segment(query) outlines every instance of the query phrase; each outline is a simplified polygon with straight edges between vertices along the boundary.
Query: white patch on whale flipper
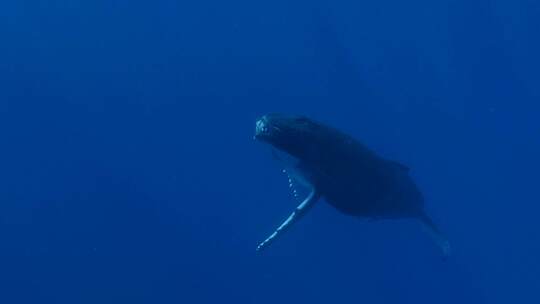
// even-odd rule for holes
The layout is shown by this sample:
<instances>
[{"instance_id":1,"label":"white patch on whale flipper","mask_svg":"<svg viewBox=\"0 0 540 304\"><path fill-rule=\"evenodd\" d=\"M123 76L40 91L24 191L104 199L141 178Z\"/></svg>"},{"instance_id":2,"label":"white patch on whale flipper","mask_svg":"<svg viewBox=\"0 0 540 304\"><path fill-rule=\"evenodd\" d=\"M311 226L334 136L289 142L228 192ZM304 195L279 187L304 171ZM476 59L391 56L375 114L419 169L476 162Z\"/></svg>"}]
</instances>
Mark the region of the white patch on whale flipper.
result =
<instances>
[{"instance_id":1,"label":"white patch on whale flipper","mask_svg":"<svg viewBox=\"0 0 540 304\"><path fill-rule=\"evenodd\" d=\"M300 199L300 197L307 197L314 187L312 182L310 181L307 173L302 171L300 167L300 161L296 158L285 152L275 149L273 149L272 152L273 157L278 161L279 161L283 168L282 172L286 175L288 179L288 183L295 198Z\"/></svg>"},{"instance_id":2,"label":"white patch on whale flipper","mask_svg":"<svg viewBox=\"0 0 540 304\"><path fill-rule=\"evenodd\" d=\"M443 235L439 229L431 219L424 213L419 216L419 219L422 223L424 228L428 233L436 244L437 244L443 255L443 258L446 259L451 256L451 247L449 242L445 235Z\"/></svg>"},{"instance_id":3,"label":"white patch on whale flipper","mask_svg":"<svg viewBox=\"0 0 540 304\"><path fill-rule=\"evenodd\" d=\"M296 208L293 212L273 233L256 247L258 252L268 246L273 240L281 234L294 223L304 215L314 204L319 198L319 195L314 188L309 196L298 206Z\"/></svg>"},{"instance_id":4,"label":"white patch on whale flipper","mask_svg":"<svg viewBox=\"0 0 540 304\"><path fill-rule=\"evenodd\" d=\"M294 168L290 169L283 169L282 172L285 173L288 179L288 184L293 194L296 199L300 199L300 197L307 197L314 187L305 177L301 172Z\"/></svg>"},{"instance_id":5,"label":"white patch on whale flipper","mask_svg":"<svg viewBox=\"0 0 540 304\"><path fill-rule=\"evenodd\" d=\"M309 180L308 175L300 169L300 162L295 158L285 153L280 153L276 150L273 150L273 156L284 164L285 169L281 170L288 176L289 186L292 190L295 197L298 198L305 192L307 192L306 198L298 205L290 216L266 239L257 246L257 252L263 249L267 246L278 236L304 215L318 200L320 196L314 186Z\"/></svg>"}]
</instances>

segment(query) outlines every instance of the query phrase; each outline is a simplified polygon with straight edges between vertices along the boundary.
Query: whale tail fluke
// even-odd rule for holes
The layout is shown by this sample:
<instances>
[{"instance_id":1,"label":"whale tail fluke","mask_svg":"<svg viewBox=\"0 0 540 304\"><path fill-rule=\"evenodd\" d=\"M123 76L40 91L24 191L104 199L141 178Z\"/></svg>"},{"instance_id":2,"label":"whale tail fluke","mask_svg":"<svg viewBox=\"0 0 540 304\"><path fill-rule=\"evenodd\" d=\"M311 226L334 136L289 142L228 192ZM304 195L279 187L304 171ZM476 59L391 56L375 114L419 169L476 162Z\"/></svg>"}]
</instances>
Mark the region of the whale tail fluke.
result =
<instances>
[{"instance_id":1,"label":"whale tail fluke","mask_svg":"<svg viewBox=\"0 0 540 304\"><path fill-rule=\"evenodd\" d=\"M451 256L451 248L450 243L446 236L439 230L438 226L434 223L432 219L423 212L419 218L422 222L428 233L438 246L445 260Z\"/></svg>"}]
</instances>

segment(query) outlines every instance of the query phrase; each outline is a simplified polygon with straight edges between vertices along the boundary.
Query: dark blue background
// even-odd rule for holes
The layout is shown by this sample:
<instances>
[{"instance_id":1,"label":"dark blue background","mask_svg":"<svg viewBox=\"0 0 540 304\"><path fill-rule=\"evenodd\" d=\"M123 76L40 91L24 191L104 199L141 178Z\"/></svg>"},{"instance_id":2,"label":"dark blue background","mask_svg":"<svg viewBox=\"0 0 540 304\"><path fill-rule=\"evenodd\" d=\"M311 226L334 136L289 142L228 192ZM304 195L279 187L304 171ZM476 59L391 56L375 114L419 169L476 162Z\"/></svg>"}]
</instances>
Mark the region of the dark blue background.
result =
<instances>
[{"instance_id":1,"label":"dark blue background","mask_svg":"<svg viewBox=\"0 0 540 304\"><path fill-rule=\"evenodd\" d=\"M536 0L368 1L215 1L138 1L116 0L73 1L3 0L0 9L0 303L520 303L540 303L539 173L540 169L540 6ZM451 239L455 255L445 263L418 224L410 221L369 222L343 216L321 203L304 220L261 255L254 252L256 244L270 233L296 204L288 190L286 180L264 146L251 140L257 116L276 111L306 114L353 134L383 155L407 164L427 197L428 210Z\"/></svg>"}]
</instances>

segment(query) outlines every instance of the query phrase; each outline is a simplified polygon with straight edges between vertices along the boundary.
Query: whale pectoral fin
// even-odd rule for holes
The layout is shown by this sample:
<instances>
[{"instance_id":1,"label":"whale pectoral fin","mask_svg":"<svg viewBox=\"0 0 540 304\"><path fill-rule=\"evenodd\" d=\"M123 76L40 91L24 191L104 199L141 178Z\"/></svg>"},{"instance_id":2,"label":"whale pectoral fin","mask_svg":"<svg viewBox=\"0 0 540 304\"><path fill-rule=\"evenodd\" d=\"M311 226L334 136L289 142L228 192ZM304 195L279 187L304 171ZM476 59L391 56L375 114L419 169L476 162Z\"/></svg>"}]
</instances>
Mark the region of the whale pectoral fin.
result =
<instances>
[{"instance_id":1,"label":"whale pectoral fin","mask_svg":"<svg viewBox=\"0 0 540 304\"><path fill-rule=\"evenodd\" d=\"M298 206L296 208L290 216L266 239L257 246L257 251L261 250L268 246L272 241L287 229L291 227L291 225L303 216L314 204L319 198L319 196L315 190L312 190L306 199Z\"/></svg>"},{"instance_id":2,"label":"whale pectoral fin","mask_svg":"<svg viewBox=\"0 0 540 304\"><path fill-rule=\"evenodd\" d=\"M439 229L433 221L425 214L421 214L419 218L423 224L429 234L435 242L441 251L443 256L443 260L449 258L451 254L451 248L450 243L446 237Z\"/></svg>"}]
</instances>

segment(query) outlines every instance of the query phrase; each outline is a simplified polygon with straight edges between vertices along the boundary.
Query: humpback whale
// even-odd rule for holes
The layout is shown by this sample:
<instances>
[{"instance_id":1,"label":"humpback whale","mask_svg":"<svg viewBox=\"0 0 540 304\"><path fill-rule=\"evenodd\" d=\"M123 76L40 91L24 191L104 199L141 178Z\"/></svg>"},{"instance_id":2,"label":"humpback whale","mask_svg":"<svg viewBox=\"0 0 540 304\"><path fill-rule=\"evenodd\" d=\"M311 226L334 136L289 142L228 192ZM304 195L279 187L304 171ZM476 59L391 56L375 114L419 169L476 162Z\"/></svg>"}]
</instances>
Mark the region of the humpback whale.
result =
<instances>
[{"instance_id":1,"label":"humpback whale","mask_svg":"<svg viewBox=\"0 0 540 304\"><path fill-rule=\"evenodd\" d=\"M424 210L424 199L419 189L409 174L409 169L406 165L381 157L354 138L334 128L304 116L281 114L268 114L256 121L255 139L271 145L274 151L274 156L286 162L284 171L289 175L290 186L301 185L308 190L306 196L290 215L271 235L258 245L257 251L262 250L307 213L312 206L320 200L324 200L343 214L364 218L377 219L417 219L425 226L441 250L444 257L450 255L450 246L448 241Z\"/></svg>"}]
</instances>

